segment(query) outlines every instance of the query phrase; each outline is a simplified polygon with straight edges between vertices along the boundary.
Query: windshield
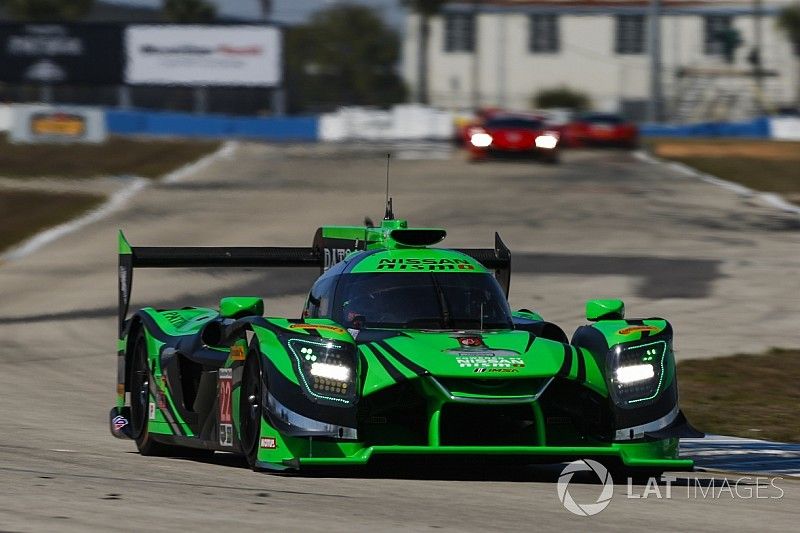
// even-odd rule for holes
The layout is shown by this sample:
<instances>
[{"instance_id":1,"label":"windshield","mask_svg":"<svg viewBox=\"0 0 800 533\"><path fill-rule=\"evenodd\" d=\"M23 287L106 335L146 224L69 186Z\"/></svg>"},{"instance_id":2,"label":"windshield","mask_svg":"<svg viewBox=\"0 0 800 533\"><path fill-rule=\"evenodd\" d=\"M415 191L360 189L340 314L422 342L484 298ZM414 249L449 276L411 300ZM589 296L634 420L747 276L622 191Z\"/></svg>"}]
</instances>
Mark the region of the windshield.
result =
<instances>
[{"instance_id":1,"label":"windshield","mask_svg":"<svg viewBox=\"0 0 800 533\"><path fill-rule=\"evenodd\" d=\"M601 124L616 125L621 124L624 122L621 117L615 115L605 114L590 114L582 117L582 121L594 124Z\"/></svg>"},{"instance_id":2,"label":"windshield","mask_svg":"<svg viewBox=\"0 0 800 533\"><path fill-rule=\"evenodd\" d=\"M534 119L518 118L498 118L494 119L486 120L485 127L499 129L524 129L537 130L543 128L543 123Z\"/></svg>"},{"instance_id":3,"label":"windshield","mask_svg":"<svg viewBox=\"0 0 800 533\"><path fill-rule=\"evenodd\" d=\"M333 319L347 327L364 328L464 329L508 329L513 328L509 306L498 282L489 274L429 273L372 273L368 274L346 274L341 276L336 293Z\"/></svg>"}]
</instances>

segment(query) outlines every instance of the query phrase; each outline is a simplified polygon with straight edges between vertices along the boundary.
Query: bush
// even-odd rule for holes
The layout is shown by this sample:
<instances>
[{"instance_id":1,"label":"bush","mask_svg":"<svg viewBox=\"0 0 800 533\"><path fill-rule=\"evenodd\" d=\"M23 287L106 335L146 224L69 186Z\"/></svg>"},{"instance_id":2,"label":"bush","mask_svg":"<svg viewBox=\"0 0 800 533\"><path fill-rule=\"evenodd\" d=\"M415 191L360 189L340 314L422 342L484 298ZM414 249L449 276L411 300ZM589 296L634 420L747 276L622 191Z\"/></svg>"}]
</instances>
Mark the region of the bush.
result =
<instances>
[{"instance_id":1,"label":"bush","mask_svg":"<svg viewBox=\"0 0 800 533\"><path fill-rule=\"evenodd\" d=\"M585 93L571 89L565 86L554 88L544 89L535 94L532 100L534 107L539 108L566 108L581 111L590 108L590 98Z\"/></svg>"}]
</instances>

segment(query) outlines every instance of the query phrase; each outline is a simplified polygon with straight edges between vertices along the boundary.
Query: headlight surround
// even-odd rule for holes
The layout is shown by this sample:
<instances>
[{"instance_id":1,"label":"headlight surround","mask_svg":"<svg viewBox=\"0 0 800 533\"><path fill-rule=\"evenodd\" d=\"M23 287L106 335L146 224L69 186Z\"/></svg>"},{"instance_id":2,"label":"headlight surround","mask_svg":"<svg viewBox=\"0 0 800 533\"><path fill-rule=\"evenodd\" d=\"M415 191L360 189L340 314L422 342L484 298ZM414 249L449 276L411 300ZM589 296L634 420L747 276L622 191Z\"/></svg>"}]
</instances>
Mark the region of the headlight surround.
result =
<instances>
[{"instance_id":1,"label":"headlight surround","mask_svg":"<svg viewBox=\"0 0 800 533\"><path fill-rule=\"evenodd\" d=\"M336 404L348 404L354 401L357 393L356 380L356 350L353 345L331 340L290 339L287 343L289 350L295 358L298 370L298 376L306 392L312 399L330 402Z\"/></svg>"},{"instance_id":2,"label":"headlight surround","mask_svg":"<svg viewBox=\"0 0 800 533\"><path fill-rule=\"evenodd\" d=\"M665 372L665 360L670 347L668 342L664 340L659 340L646 343L631 345L619 345L612 347L608 354L607 361L607 373L609 384L609 391L616 405L623 407L636 407L648 404L655 400L662 388Z\"/></svg>"}]
</instances>

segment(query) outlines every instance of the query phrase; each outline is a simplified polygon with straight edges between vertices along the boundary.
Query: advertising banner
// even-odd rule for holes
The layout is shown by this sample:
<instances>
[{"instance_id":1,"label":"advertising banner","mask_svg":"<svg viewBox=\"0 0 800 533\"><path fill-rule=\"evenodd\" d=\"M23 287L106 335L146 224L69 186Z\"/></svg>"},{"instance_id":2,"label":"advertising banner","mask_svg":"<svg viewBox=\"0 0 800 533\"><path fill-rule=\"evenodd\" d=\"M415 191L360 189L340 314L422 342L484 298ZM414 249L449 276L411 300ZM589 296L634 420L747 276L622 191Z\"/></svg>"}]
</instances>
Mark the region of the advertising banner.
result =
<instances>
[{"instance_id":1,"label":"advertising banner","mask_svg":"<svg viewBox=\"0 0 800 533\"><path fill-rule=\"evenodd\" d=\"M266 26L244 25L131 25L125 29L125 44L127 59L125 82L131 84L201 86L240 86L273 87L281 84L281 34L277 28Z\"/></svg>"},{"instance_id":2,"label":"advertising banner","mask_svg":"<svg viewBox=\"0 0 800 533\"><path fill-rule=\"evenodd\" d=\"M12 105L12 122L10 132L10 141L18 143L64 143L75 142L100 143L106 140L107 134L104 114L101 108L77 106L18 105Z\"/></svg>"},{"instance_id":3,"label":"advertising banner","mask_svg":"<svg viewBox=\"0 0 800 533\"><path fill-rule=\"evenodd\" d=\"M0 81L8 83L63 84L103 84L110 85L122 83L123 70L122 27L114 24L37 24L1 23L0 31Z\"/></svg>"}]
</instances>

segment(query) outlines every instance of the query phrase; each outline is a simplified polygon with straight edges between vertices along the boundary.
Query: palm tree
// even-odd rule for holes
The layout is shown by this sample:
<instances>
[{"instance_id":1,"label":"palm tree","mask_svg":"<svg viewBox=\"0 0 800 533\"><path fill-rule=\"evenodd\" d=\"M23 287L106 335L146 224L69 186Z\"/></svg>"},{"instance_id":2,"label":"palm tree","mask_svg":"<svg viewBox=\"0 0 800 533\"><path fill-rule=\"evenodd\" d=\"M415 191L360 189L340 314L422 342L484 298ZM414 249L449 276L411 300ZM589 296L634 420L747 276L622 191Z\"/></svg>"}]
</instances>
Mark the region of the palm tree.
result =
<instances>
[{"instance_id":1,"label":"palm tree","mask_svg":"<svg viewBox=\"0 0 800 533\"><path fill-rule=\"evenodd\" d=\"M800 2L797 2L782 9L777 20L778 27L784 31L793 46L794 52L800 62ZM800 107L800 81L797 88L796 103Z\"/></svg>"},{"instance_id":2,"label":"palm tree","mask_svg":"<svg viewBox=\"0 0 800 533\"><path fill-rule=\"evenodd\" d=\"M167 19L172 22L185 23L196 23L211 22L215 19L216 13L216 8L205 0L164 0L163 11Z\"/></svg>"},{"instance_id":3,"label":"palm tree","mask_svg":"<svg viewBox=\"0 0 800 533\"><path fill-rule=\"evenodd\" d=\"M43 21L66 20L76 20L81 18L88 13L94 4L94 0L2 0L2 4L13 18L22 21Z\"/></svg>"},{"instance_id":4,"label":"palm tree","mask_svg":"<svg viewBox=\"0 0 800 533\"><path fill-rule=\"evenodd\" d=\"M418 102L424 104L429 104L428 69L428 52L430 36L430 19L441 11L441 7L449 0L404 0L404 3L412 8L419 16L419 33L418 50L417 73L417 88L416 93Z\"/></svg>"}]
</instances>

